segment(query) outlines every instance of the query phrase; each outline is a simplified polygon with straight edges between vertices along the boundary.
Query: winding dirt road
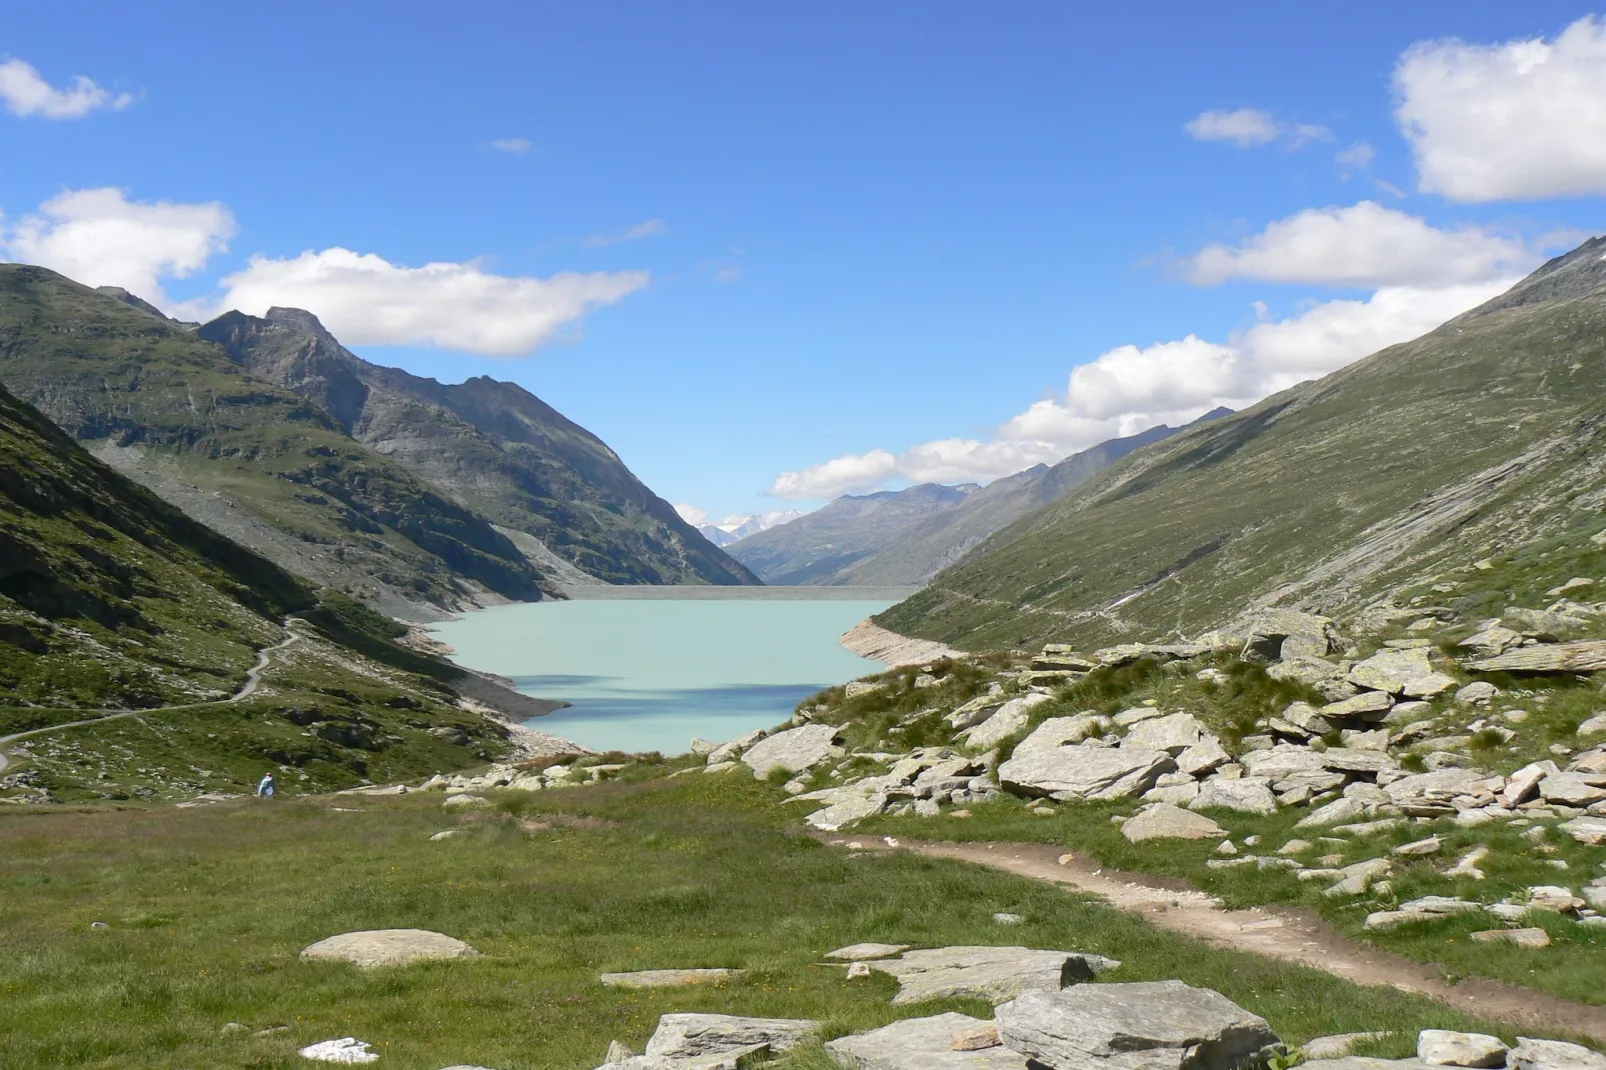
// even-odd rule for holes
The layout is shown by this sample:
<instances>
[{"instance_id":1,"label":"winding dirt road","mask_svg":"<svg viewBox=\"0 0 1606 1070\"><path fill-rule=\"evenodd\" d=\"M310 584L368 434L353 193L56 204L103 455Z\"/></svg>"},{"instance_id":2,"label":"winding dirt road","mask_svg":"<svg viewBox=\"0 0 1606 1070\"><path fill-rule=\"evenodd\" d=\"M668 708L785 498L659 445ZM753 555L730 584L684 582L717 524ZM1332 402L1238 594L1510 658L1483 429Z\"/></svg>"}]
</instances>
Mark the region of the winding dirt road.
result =
<instances>
[{"instance_id":1,"label":"winding dirt road","mask_svg":"<svg viewBox=\"0 0 1606 1070\"><path fill-rule=\"evenodd\" d=\"M1576 1002L1487 979L1469 978L1453 984L1435 967L1390 954L1346 936L1309 911L1274 906L1229 911L1215 898L1176 881L1108 869L1081 854L1065 856L1062 848L1051 845L999 842L942 843L898 839L893 849L879 837L835 836L824 838L828 844L882 850L903 849L925 856L969 862L1097 895L1116 908L1139 913L1160 928L1202 939L1216 946L1301 964L1364 985L1384 985L1430 997L1467 1013L1562 1034L1574 1033L1606 1044L1606 1007Z\"/></svg>"},{"instance_id":2,"label":"winding dirt road","mask_svg":"<svg viewBox=\"0 0 1606 1070\"><path fill-rule=\"evenodd\" d=\"M246 678L240 689L232 695L223 699L138 710L106 711L91 711L102 715L65 723L53 725L0 737L0 774L10 764L4 748L15 741L62 730L147 714L230 705L240 702L254 694L260 685L262 674L271 663L272 655L291 646L303 637L292 629L293 624L306 623L299 618L289 617L281 625L288 634L285 641L260 649L256 664L247 671Z\"/></svg>"}]
</instances>

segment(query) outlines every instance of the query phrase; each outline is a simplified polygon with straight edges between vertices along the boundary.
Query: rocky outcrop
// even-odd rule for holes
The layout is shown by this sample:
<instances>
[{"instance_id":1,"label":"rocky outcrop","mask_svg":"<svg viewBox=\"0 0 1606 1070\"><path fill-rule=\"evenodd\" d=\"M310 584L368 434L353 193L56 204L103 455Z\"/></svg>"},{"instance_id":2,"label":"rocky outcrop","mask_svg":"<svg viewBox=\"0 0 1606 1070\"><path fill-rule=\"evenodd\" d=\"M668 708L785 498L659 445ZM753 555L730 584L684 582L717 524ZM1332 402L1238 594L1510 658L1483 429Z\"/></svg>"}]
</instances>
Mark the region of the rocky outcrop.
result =
<instances>
[{"instance_id":1,"label":"rocky outcrop","mask_svg":"<svg viewBox=\"0 0 1606 1070\"><path fill-rule=\"evenodd\" d=\"M793 773L806 771L834 756L840 756L842 752L835 744L839 731L836 727L822 724L811 724L782 731L754 743L742 754L741 761L750 767L757 778L763 779L777 769Z\"/></svg>"},{"instance_id":2,"label":"rocky outcrop","mask_svg":"<svg viewBox=\"0 0 1606 1070\"><path fill-rule=\"evenodd\" d=\"M973 1034L988 1027L989 1023L961 1014L952 1012L932 1017L908 1019L879 1029L829 1042L825 1047L839 1065L850 1070L1027 1070L1027 1059L1021 1054L997 1044L982 1048L956 1050L956 1039Z\"/></svg>"},{"instance_id":3,"label":"rocky outcrop","mask_svg":"<svg viewBox=\"0 0 1606 1070\"><path fill-rule=\"evenodd\" d=\"M1097 971L1119 965L1101 956L1072 952L1035 950L1022 947L960 946L907 952L899 958L874 961L871 969L896 977L901 985L893 1004L900 1005L947 998L979 998L997 1004L1033 990L1058 991L1067 986L1095 979Z\"/></svg>"}]
</instances>

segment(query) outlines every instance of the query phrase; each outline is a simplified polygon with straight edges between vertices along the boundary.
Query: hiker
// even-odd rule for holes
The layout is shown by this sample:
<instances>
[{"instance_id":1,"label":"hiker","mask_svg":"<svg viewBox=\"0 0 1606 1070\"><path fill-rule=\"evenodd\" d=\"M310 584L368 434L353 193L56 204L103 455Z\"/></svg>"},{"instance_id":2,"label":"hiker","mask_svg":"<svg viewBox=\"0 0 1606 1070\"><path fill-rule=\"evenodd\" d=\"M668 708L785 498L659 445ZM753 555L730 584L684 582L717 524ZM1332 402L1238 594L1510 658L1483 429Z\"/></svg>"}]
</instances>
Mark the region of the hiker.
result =
<instances>
[{"instance_id":1,"label":"hiker","mask_svg":"<svg viewBox=\"0 0 1606 1070\"><path fill-rule=\"evenodd\" d=\"M270 770L262 779L256 790L257 797L270 798L274 796L276 789L276 783L274 775Z\"/></svg>"}]
</instances>

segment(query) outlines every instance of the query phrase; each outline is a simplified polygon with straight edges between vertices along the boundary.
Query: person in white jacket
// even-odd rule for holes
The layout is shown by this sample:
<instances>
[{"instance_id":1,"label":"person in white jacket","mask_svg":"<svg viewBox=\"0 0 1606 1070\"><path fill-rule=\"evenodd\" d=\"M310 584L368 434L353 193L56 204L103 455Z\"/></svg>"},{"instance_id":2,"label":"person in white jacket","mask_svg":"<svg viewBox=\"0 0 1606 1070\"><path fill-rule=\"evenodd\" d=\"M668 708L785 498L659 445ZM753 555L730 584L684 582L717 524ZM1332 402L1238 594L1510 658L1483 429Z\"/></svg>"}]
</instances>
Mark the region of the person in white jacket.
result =
<instances>
[{"instance_id":1,"label":"person in white jacket","mask_svg":"<svg viewBox=\"0 0 1606 1070\"><path fill-rule=\"evenodd\" d=\"M270 770L262 779L256 790L257 797L269 798L274 797L276 790L276 783L274 775Z\"/></svg>"}]
</instances>

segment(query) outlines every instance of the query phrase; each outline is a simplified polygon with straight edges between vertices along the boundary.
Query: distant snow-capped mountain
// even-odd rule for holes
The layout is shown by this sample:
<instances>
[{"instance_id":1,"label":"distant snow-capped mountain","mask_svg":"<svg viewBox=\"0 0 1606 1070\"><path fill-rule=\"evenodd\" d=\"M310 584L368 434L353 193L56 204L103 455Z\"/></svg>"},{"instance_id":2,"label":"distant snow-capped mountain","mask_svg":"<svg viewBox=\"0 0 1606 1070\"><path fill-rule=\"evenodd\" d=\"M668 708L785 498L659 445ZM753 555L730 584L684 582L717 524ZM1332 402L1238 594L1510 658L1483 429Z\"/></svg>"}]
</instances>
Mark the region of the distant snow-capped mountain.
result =
<instances>
[{"instance_id":1,"label":"distant snow-capped mountain","mask_svg":"<svg viewBox=\"0 0 1606 1070\"><path fill-rule=\"evenodd\" d=\"M749 536L792 521L806 515L804 510L778 510L759 514L731 515L718 524L706 523L698 525L698 531L717 546L724 547Z\"/></svg>"}]
</instances>

